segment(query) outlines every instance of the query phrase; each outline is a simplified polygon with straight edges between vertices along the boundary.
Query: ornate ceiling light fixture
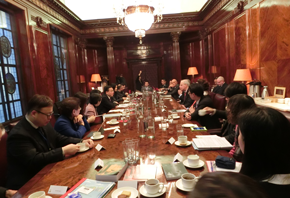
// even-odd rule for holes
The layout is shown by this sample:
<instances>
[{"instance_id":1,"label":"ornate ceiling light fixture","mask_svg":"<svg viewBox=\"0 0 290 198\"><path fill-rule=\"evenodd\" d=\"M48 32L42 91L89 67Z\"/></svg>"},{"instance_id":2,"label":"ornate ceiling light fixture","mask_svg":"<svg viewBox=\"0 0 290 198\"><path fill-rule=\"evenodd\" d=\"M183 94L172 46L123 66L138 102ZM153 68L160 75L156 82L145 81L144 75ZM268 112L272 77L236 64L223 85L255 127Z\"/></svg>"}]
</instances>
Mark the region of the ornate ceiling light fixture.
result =
<instances>
[{"instance_id":1,"label":"ornate ceiling light fixture","mask_svg":"<svg viewBox=\"0 0 290 198\"><path fill-rule=\"evenodd\" d=\"M145 35L145 30L146 32L150 28L153 23L160 22L162 19L163 4L162 0L117 0L114 7L114 10L117 16L117 23L120 25L126 25L131 31L135 32L135 37L139 38L140 40L140 44L142 44L142 39Z\"/></svg>"}]
</instances>

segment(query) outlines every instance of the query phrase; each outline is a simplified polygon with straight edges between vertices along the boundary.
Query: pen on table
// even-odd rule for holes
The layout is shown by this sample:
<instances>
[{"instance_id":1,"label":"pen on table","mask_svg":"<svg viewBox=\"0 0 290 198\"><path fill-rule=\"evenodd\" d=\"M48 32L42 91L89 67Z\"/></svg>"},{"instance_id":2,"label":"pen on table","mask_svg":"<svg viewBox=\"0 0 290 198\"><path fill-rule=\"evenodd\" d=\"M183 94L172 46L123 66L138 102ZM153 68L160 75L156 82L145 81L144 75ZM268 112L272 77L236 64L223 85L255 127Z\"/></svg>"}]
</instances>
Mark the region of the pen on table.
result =
<instances>
[{"instance_id":1,"label":"pen on table","mask_svg":"<svg viewBox=\"0 0 290 198\"><path fill-rule=\"evenodd\" d=\"M215 172L213 170L213 162L211 160L211 172Z\"/></svg>"}]
</instances>

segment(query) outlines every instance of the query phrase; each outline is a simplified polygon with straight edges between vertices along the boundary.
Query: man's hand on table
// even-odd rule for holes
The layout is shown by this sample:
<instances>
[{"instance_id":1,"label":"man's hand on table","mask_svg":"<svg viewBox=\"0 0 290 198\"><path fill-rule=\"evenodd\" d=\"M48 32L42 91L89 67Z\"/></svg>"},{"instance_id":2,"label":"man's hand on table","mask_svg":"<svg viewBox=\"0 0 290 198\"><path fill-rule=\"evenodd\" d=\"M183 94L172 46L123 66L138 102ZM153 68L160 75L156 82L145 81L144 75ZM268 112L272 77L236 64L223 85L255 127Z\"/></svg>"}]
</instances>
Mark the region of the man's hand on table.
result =
<instances>
[{"instance_id":1,"label":"man's hand on table","mask_svg":"<svg viewBox=\"0 0 290 198\"><path fill-rule=\"evenodd\" d=\"M206 107L202 109L206 111L206 114L210 114L215 113L216 109L208 107Z\"/></svg>"},{"instance_id":2,"label":"man's hand on table","mask_svg":"<svg viewBox=\"0 0 290 198\"><path fill-rule=\"evenodd\" d=\"M15 194L18 192L15 190L6 190L5 198L6 196L6 198L10 198Z\"/></svg>"},{"instance_id":3,"label":"man's hand on table","mask_svg":"<svg viewBox=\"0 0 290 198\"><path fill-rule=\"evenodd\" d=\"M66 157L72 156L73 155L79 151L80 150L80 146L76 144L69 144L67 145L63 147L62 146L63 155Z\"/></svg>"},{"instance_id":4,"label":"man's hand on table","mask_svg":"<svg viewBox=\"0 0 290 198\"><path fill-rule=\"evenodd\" d=\"M190 113L191 114L195 112L195 107L192 106L188 109Z\"/></svg>"},{"instance_id":5,"label":"man's hand on table","mask_svg":"<svg viewBox=\"0 0 290 198\"><path fill-rule=\"evenodd\" d=\"M88 116L87 122L89 123L93 123L95 120L95 116L90 116L89 118Z\"/></svg>"},{"instance_id":6,"label":"man's hand on table","mask_svg":"<svg viewBox=\"0 0 290 198\"><path fill-rule=\"evenodd\" d=\"M87 147L88 146L90 148L94 147L94 143L93 140L89 139L85 139L87 140L83 140L83 143L85 143Z\"/></svg>"},{"instance_id":7,"label":"man's hand on table","mask_svg":"<svg viewBox=\"0 0 290 198\"><path fill-rule=\"evenodd\" d=\"M187 120L191 120L191 113L187 112L185 113L185 117Z\"/></svg>"}]
</instances>

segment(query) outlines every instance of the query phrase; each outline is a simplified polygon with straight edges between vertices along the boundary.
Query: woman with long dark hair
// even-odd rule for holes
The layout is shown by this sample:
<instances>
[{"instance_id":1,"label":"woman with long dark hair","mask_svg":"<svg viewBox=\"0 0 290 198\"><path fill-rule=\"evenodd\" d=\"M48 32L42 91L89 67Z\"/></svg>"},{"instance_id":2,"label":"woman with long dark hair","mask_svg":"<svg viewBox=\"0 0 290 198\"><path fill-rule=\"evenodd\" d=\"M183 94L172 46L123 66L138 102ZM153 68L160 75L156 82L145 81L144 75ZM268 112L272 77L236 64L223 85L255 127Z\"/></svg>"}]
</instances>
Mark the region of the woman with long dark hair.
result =
<instances>
[{"instance_id":1,"label":"woman with long dark hair","mask_svg":"<svg viewBox=\"0 0 290 198\"><path fill-rule=\"evenodd\" d=\"M271 198L289 198L290 196L290 127L288 119L282 113L270 108L254 108L247 111L240 115L239 122L240 132L238 140L241 150L244 155L242 163L241 173L248 176L257 181L258 181Z\"/></svg>"}]
</instances>

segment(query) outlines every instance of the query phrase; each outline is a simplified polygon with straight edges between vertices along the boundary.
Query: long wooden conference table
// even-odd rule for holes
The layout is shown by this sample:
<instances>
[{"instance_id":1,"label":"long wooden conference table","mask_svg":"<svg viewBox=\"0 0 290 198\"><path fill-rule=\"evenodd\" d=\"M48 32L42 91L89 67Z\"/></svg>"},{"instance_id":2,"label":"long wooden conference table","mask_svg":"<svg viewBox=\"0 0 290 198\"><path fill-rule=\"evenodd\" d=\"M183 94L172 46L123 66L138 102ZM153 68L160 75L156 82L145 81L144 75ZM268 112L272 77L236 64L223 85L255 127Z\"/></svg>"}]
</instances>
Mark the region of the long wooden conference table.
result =
<instances>
[{"instance_id":1,"label":"long wooden conference table","mask_svg":"<svg viewBox=\"0 0 290 198\"><path fill-rule=\"evenodd\" d=\"M59 162L47 165L36 175L22 187L14 197L27 197L32 193L38 191L45 191L48 196L55 197L61 197L47 193L51 185L67 186L70 188L83 178L95 179L97 171L94 167L95 161L99 158L103 160L116 159L123 160L123 153L122 142L127 138L139 138L139 135L136 131L137 120L136 119L132 121L132 129L125 130L122 123L119 124L121 133L117 133L115 138L107 138L108 134L113 133L113 130L105 131L103 139L94 141L95 145L100 144L106 149L99 151L94 148L82 153L78 153L74 156ZM166 181L161 165L161 163L168 163L172 162L175 155L179 153L186 159L187 155L195 154L199 155L201 160L214 160L218 155L229 156L228 152L223 150L197 151L191 145L187 147L179 147L174 144L165 144L161 129L158 126L159 121L155 125L155 139L144 138L140 138L140 157L145 161L149 158L149 155L156 154L155 163L157 166L157 171L156 178L167 186L167 192L160 197L172 197L176 198L181 197L185 197L189 194L178 189L175 184L177 180ZM176 141L177 139L175 125L189 123L199 124L194 121L189 121L183 118L183 113L178 113L181 117L173 121L175 122L169 126L174 128L169 130L168 129L167 138L173 137ZM174 100L167 98L163 100L167 111L179 108L179 104ZM184 128L184 132L189 141L197 135L202 135L209 134L206 132L191 132L190 128ZM197 169L191 169L187 168L187 171L196 175L199 176L204 172L208 172L206 165L204 167ZM92 131L96 131L100 128L101 124L91 126L91 131L86 133L84 139L88 138L87 135ZM106 196L107 197L111 197L112 192L117 188L117 184ZM158 116L153 106L152 109L152 117ZM103 123L103 128L108 128L113 126ZM138 189L145 183L140 181L138 184ZM107 118L104 122L107 122L111 118ZM152 163L151 159L147 160L147 161ZM119 179L122 180L123 176ZM139 194L141 198L143 196Z\"/></svg>"}]
</instances>

